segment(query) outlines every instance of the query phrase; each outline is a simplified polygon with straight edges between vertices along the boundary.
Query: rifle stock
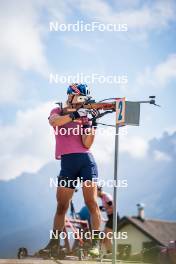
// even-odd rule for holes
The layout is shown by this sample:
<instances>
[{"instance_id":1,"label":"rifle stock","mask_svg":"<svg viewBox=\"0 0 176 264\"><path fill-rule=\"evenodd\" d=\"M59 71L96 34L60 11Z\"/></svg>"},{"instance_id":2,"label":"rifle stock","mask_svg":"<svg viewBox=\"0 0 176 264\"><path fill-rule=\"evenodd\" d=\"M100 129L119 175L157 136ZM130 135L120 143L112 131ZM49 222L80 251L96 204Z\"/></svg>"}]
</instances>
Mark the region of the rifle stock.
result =
<instances>
[{"instance_id":1,"label":"rifle stock","mask_svg":"<svg viewBox=\"0 0 176 264\"><path fill-rule=\"evenodd\" d=\"M116 108L116 103L114 102L97 103L95 102L96 103L91 103L85 104L84 103L83 108L87 109L91 109L104 110L115 110Z\"/></svg>"},{"instance_id":2,"label":"rifle stock","mask_svg":"<svg viewBox=\"0 0 176 264\"><path fill-rule=\"evenodd\" d=\"M116 109L116 102L114 101L112 102L96 102L98 103L94 102L90 103L91 102L86 103L81 106L80 107L82 108L91 110L92 109L103 110L105 111L110 110L115 111ZM65 114L73 112L77 110L78 109L71 108L68 108L64 109L63 113Z\"/></svg>"}]
</instances>

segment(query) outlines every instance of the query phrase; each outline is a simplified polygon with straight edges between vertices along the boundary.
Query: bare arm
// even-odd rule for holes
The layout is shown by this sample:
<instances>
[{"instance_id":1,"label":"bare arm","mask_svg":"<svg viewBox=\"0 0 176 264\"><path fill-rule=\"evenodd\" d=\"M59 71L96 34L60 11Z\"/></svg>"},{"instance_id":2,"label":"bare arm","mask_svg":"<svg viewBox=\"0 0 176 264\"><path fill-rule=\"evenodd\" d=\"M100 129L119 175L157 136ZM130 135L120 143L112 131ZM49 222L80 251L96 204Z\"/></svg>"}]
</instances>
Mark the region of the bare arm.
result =
<instances>
[{"instance_id":1,"label":"bare arm","mask_svg":"<svg viewBox=\"0 0 176 264\"><path fill-rule=\"evenodd\" d=\"M56 126L61 126L70 122L73 120L70 116L70 114L75 112L78 110L75 108L69 109L66 107L67 108L63 108L62 113L65 115L60 115L60 112L59 114L55 113L54 113L49 117L49 121L50 125L55 127Z\"/></svg>"},{"instance_id":2,"label":"bare arm","mask_svg":"<svg viewBox=\"0 0 176 264\"><path fill-rule=\"evenodd\" d=\"M68 115L61 116L57 114L53 114L49 119L49 121L50 125L55 127L56 126L61 126L68 123L72 121L72 118Z\"/></svg>"},{"instance_id":3,"label":"bare arm","mask_svg":"<svg viewBox=\"0 0 176 264\"><path fill-rule=\"evenodd\" d=\"M89 149L92 145L94 141L95 135L95 129L93 128L90 129L90 134L88 135L89 134L85 135L87 134L82 135L82 142L85 147Z\"/></svg>"}]
</instances>

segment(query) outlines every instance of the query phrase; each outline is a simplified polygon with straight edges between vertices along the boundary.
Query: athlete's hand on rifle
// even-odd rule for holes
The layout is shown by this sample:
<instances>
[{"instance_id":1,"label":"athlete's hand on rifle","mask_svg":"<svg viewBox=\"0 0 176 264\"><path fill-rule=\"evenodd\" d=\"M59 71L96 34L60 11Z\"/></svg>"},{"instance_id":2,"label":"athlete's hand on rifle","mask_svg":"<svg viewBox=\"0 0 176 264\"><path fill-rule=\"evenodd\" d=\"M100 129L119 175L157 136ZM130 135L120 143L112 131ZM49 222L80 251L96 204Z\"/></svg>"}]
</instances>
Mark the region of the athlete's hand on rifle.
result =
<instances>
[{"instance_id":1,"label":"athlete's hand on rifle","mask_svg":"<svg viewBox=\"0 0 176 264\"><path fill-rule=\"evenodd\" d=\"M93 109L91 110L92 120L92 128L93 126L96 130L98 124L97 124L96 120L100 113L99 110L95 109Z\"/></svg>"},{"instance_id":2,"label":"athlete's hand on rifle","mask_svg":"<svg viewBox=\"0 0 176 264\"><path fill-rule=\"evenodd\" d=\"M98 117L100 112L98 112L100 111L96 109L92 109L90 112L93 118L97 118Z\"/></svg>"},{"instance_id":3,"label":"athlete's hand on rifle","mask_svg":"<svg viewBox=\"0 0 176 264\"><path fill-rule=\"evenodd\" d=\"M70 116L72 119L73 120L84 117L87 117L88 113L88 110L83 108L78 109L77 111L70 113Z\"/></svg>"},{"instance_id":4,"label":"athlete's hand on rifle","mask_svg":"<svg viewBox=\"0 0 176 264\"><path fill-rule=\"evenodd\" d=\"M77 110L77 112L79 115L79 117L87 117L88 113L88 110L83 108L81 108Z\"/></svg>"}]
</instances>

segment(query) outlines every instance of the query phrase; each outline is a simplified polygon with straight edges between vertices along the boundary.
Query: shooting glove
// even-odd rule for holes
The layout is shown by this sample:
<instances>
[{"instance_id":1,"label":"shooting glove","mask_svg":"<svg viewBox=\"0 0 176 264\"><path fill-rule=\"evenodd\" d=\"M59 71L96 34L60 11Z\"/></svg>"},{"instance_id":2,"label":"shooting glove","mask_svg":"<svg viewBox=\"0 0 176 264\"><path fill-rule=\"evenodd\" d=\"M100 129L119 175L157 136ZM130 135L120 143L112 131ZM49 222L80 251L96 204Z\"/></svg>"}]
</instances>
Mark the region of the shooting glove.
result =
<instances>
[{"instance_id":1,"label":"shooting glove","mask_svg":"<svg viewBox=\"0 0 176 264\"><path fill-rule=\"evenodd\" d=\"M87 109L81 108L76 111L69 114L71 115L69 115L72 120L73 120L83 117L87 117L88 113Z\"/></svg>"},{"instance_id":2,"label":"shooting glove","mask_svg":"<svg viewBox=\"0 0 176 264\"><path fill-rule=\"evenodd\" d=\"M96 109L92 109L91 112L91 114L93 118L97 118L98 117L100 112L98 112L100 111Z\"/></svg>"},{"instance_id":3,"label":"shooting glove","mask_svg":"<svg viewBox=\"0 0 176 264\"><path fill-rule=\"evenodd\" d=\"M99 115L99 110L95 109L92 109L91 112L92 118L93 116L92 121L92 127L94 127L96 129L98 125L96 121L96 120Z\"/></svg>"}]
</instances>

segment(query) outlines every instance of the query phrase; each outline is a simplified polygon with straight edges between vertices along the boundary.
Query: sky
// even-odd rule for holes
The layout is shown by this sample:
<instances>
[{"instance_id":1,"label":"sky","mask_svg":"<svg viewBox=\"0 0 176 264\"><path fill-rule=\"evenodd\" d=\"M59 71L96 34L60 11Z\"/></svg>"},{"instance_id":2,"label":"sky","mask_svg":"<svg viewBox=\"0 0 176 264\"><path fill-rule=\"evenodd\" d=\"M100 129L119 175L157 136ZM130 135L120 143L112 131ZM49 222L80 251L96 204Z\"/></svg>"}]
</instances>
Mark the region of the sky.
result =
<instances>
[{"instance_id":1,"label":"sky","mask_svg":"<svg viewBox=\"0 0 176 264\"><path fill-rule=\"evenodd\" d=\"M127 127L127 136L120 136L120 152L129 154L137 159L145 159L150 139L162 137L165 131L171 134L176 130L175 119L176 110L175 106L176 62L176 15L176 2L171 0L163 1L156 1L124 0L118 1L92 0L88 1L80 0L51 0L45 1L39 0L21 1L23 0L5 1L1 0L0 5L0 81L1 85L0 92L0 165L1 169L0 180L7 180L17 177L23 172L35 172L47 163L54 159L54 140L52 128L48 124L47 118L51 109L55 107L55 102L66 100L66 89L69 83L51 83L49 79L50 73L67 76L82 73L86 75L97 74L106 76L110 75L127 76L128 84L90 83L92 95L96 100L112 97L125 97L129 100L135 101L147 99L149 95L156 95L157 103L163 107L159 108L148 105L142 105L140 127ZM56 22L60 24L74 24L78 21L85 23L91 23L95 21L104 24L126 24L128 30L119 32L96 31L92 32L56 31L50 31L50 22ZM113 158L113 136L107 137L102 135L97 137L93 151L97 160L101 164ZM164 160L168 160L164 152L159 151L156 155ZM113 123L113 117L104 121Z\"/></svg>"}]
</instances>

